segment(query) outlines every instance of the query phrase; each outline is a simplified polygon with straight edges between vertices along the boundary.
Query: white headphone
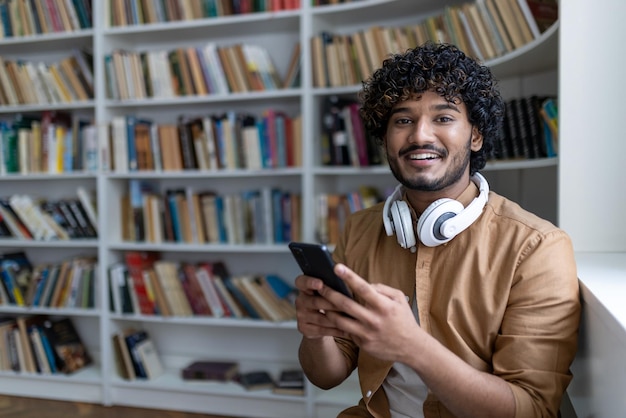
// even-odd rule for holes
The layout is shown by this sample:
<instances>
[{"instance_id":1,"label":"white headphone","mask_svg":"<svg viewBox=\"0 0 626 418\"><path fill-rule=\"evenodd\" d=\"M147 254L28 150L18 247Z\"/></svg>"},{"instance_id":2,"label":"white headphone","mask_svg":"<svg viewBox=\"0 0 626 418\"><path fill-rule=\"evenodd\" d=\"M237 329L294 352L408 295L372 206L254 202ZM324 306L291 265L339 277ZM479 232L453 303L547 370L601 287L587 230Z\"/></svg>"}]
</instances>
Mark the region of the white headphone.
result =
<instances>
[{"instance_id":1,"label":"white headphone","mask_svg":"<svg viewBox=\"0 0 626 418\"><path fill-rule=\"evenodd\" d=\"M448 242L471 225L480 215L488 199L489 186L485 178L480 173L476 173L470 179L479 187L479 194L465 209L459 201L448 198L439 199L429 205L419 218L417 225L417 236L424 245L432 247ZM396 233L398 243L404 248L410 248L412 252L416 251L416 235L413 231L411 212L407 203L402 200L402 185L398 185L390 196L386 199L383 209L383 223L388 237Z\"/></svg>"}]
</instances>

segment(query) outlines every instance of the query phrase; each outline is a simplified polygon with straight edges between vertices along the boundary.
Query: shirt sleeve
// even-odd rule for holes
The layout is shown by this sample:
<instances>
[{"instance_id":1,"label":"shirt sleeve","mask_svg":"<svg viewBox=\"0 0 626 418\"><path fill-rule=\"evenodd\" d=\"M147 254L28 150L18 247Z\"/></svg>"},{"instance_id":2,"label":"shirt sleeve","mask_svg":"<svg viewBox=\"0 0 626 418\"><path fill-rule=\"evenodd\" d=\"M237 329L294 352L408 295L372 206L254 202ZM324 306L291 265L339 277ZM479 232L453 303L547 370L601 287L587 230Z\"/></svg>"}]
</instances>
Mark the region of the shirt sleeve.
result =
<instances>
[{"instance_id":1,"label":"shirt sleeve","mask_svg":"<svg viewBox=\"0 0 626 418\"><path fill-rule=\"evenodd\" d=\"M543 235L536 235L531 239L519 259L500 333L496 339L493 357L494 373L507 381L511 387L516 401L516 417L557 417L561 398L572 377L569 369L576 353L580 311L579 288L573 249L569 238L562 230L555 230Z\"/></svg>"}]
</instances>

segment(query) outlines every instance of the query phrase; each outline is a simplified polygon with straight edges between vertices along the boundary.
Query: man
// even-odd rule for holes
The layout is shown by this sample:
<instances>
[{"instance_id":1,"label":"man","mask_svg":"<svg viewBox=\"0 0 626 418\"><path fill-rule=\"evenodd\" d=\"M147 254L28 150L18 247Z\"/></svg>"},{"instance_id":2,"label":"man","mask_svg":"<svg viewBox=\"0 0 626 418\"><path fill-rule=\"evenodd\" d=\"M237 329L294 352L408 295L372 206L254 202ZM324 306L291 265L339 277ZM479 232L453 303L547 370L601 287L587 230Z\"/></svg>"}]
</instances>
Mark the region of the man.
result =
<instances>
[{"instance_id":1,"label":"man","mask_svg":"<svg viewBox=\"0 0 626 418\"><path fill-rule=\"evenodd\" d=\"M575 356L580 309L575 262L571 243L566 233L492 191L477 174L499 137L503 118L503 102L490 70L466 56L454 46L429 43L390 58L363 84L361 115L367 128L382 142L393 175L404 187L386 203L352 214L333 253L336 272L354 293L354 301L324 286L319 279L302 275L295 279L300 294L296 301L298 328L303 335L299 353L300 363L311 382L325 390L340 384L357 366L363 399L357 405L342 412L338 417L557 417L561 398L571 378L569 368ZM433 212L432 207L450 199L462 203L460 211L445 213L426 229L421 221ZM413 244L398 235L404 224L404 234L418 232ZM440 231L459 229L448 235Z\"/></svg>"}]
</instances>

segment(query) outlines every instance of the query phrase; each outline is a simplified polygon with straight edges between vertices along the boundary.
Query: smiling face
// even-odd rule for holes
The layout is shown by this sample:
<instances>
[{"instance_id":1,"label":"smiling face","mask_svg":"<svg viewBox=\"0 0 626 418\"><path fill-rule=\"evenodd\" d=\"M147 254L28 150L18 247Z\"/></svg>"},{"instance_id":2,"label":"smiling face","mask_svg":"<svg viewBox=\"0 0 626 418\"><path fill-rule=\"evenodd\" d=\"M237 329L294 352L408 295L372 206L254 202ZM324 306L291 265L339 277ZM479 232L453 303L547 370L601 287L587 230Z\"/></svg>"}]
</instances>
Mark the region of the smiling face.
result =
<instances>
[{"instance_id":1,"label":"smiling face","mask_svg":"<svg viewBox=\"0 0 626 418\"><path fill-rule=\"evenodd\" d=\"M469 122L465 104L459 99L451 103L433 91L427 91L417 97L397 103L391 110L384 139L384 143L390 168L397 180L410 190L425 192L433 192L430 200L445 197L455 198L467 187L469 180L469 171L470 151L478 151L482 145L482 135Z\"/></svg>"}]
</instances>

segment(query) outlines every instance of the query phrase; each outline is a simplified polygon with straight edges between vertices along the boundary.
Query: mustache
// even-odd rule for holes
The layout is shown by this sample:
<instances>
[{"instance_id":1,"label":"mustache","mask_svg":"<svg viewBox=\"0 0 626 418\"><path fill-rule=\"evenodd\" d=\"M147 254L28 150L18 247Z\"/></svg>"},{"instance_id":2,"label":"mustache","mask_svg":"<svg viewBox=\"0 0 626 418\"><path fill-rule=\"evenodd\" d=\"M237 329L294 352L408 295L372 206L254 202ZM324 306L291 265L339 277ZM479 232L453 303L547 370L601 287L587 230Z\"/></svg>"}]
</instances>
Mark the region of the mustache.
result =
<instances>
[{"instance_id":1,"label":"mustache","mask_svg":"<svg viewBox=\"0 0 626 418\"><path fill-rule=\"evenodd\" d=\"M421 145L417 145L413 144L404 148L399 151L399 157L402 157L408 154L413 153L417 151L429 151L434 152L444 157L447 156L447 151L444 149L438 148L431 144Z\"/></svg>"}]
</instances>

